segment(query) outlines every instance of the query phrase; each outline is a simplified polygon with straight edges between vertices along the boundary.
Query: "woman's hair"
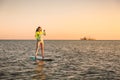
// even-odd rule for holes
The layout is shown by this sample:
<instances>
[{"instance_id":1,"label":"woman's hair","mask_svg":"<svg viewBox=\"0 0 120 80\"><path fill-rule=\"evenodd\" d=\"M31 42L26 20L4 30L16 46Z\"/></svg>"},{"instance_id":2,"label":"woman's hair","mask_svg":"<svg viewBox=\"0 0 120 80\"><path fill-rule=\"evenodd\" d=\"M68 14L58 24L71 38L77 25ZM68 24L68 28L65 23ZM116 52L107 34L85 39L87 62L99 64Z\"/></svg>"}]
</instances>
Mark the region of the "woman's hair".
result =
<instances>
[{"instance_id":1,"label":"woman's hair","mask_svg":"<svg viewBox=\"0 0 120 80\"><path fill-rule=\"evenodd\" d=\"M36 33L40 28L42 27L38 27L36 30Z\"/></svg>"}]
</instances>

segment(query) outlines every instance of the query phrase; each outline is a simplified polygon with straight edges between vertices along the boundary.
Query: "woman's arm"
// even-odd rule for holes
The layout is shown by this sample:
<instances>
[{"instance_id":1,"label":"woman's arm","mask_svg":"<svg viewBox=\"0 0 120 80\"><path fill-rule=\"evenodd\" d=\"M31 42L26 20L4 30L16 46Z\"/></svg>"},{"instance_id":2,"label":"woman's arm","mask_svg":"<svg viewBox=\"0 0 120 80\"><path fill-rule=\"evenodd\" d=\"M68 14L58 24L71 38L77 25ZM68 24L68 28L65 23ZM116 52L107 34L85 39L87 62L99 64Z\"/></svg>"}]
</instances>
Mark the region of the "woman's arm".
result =
<instances>
[{"instance_id":1,"label":"woman's arm","mask_svg":"<svg viewBox=\"0 0 120 80\"><path fill-rule=\"evenodd\" d=\"M46 36L46 32L47 31L43 30L43 35Z\"/></svg>"}]
</instances>

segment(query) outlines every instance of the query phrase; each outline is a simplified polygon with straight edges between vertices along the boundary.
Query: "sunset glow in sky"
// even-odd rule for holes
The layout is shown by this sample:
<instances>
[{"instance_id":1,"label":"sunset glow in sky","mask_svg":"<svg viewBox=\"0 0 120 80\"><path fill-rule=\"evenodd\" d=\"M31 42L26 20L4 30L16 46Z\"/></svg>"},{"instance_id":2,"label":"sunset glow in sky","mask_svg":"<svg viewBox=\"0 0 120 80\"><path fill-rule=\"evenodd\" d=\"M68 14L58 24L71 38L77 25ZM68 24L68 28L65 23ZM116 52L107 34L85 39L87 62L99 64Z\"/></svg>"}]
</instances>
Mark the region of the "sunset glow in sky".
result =
<instances>
[{"instance_id":1,"label":"sunset glow in sky","mask_svg":"<svg viewBox=\"0 0 120 80\"><path fill-rule=\"evenodd\" d=\"M34 39L35 29L39 26L46 30L47 35L46 35L45 39L74 39L79 40L80 38L85 36L97 39L98 40L120 40L120 0L0 0L0 39Z\"/></svg>"}]
</instances>

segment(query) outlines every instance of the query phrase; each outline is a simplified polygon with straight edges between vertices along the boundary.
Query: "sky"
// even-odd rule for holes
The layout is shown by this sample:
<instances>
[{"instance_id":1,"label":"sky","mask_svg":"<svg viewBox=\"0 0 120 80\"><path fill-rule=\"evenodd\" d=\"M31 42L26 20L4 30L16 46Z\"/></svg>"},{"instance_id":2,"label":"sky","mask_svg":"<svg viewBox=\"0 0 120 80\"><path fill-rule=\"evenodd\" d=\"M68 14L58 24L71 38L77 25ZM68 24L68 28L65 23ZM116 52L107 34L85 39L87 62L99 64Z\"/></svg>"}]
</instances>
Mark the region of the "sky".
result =
<instances>
[{"instance_id":1,"label":"sky","mask_svg":"<svg viewBox=\"0 0 120 80\"><path fill-rule=\"evenodd\" d=\"M97 39L98 40L120 40L120 0L0 0L0 39L35 39L34 34L35 36L35 31L38 26L41 26L43 30L44 29L46 30L46 34L47 34L44 38L49 40L50 39L55 39L60 40L64 39L67 40L69 39L74 40L78 40L84 36Z\"/></svg>"}]
</instances>

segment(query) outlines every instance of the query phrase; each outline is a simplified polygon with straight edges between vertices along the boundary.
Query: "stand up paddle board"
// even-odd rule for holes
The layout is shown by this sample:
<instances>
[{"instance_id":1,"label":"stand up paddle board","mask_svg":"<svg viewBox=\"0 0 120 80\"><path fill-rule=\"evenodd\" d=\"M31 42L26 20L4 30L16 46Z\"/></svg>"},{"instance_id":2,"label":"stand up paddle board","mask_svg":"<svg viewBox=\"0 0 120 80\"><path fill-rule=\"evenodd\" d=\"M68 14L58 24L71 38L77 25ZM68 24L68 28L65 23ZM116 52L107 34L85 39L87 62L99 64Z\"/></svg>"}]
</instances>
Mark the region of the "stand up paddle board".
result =
<instances>
[{"instance_id":1,"label":"stand up paddle board","mask_svg":"<svg viewBox=\"0 0 120 80\"><path fill-rule=\"evenodd\" d=\"M48 61L53 61L53 59L46 58L42 58L41 56L34 57L36 56L30 56L30 59L34 61L35 60Z\"/></svg>"}]
</instances>

